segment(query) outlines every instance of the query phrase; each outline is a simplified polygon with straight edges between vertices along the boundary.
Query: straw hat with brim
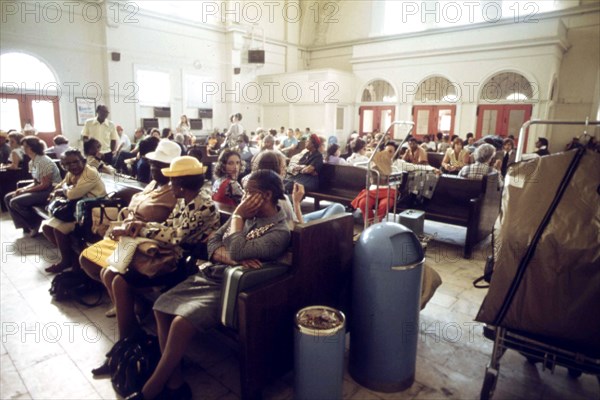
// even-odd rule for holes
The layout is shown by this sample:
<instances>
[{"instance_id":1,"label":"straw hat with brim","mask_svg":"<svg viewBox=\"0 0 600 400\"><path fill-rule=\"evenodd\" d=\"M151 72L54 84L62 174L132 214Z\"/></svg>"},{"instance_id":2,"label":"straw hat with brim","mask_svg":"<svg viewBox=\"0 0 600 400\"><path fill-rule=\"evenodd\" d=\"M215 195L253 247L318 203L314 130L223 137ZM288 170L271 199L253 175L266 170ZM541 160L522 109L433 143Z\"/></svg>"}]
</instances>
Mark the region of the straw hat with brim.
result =
<instances>
[{"instance_id":1,"label":"straw hat with brim","mask_svg":"<svg viewBox=\"0 0 600 400\"><path fill-rule=\"evenodd\" d=\"M177 177L199 175L206 173L207 167L205 166L194 157L188 156L182 156L176 158L171 161L170 166L161 170L164 176L169 177Z\"/></svg>"},{"instance_id":2,"label":"straw hat with brim","mask_svg":"<svg viewBox=\"0 0 600 400\"><path fill-rule=\"evenodd\" d=\"M373 160L375 170L376 169L383 175L387 176L391 175L392 171L392 158L393 154L389 152L384 150L385 151L380 151L374 155Z\"/></svg>"},{"instance_id":3,"label":"straw hat with brim","mask_svg":"<svg viewBox=\"0 0 600 400\"><path fill-rule=\"evenodd\" d=\"M174 142L167 139L163 139L159 141L159 142L157 147L155 151L147 153L145 157L150 160L161 162L169 164L175 158L181 156L181 149L179 145Z\"/></svg>"}]
</instances>

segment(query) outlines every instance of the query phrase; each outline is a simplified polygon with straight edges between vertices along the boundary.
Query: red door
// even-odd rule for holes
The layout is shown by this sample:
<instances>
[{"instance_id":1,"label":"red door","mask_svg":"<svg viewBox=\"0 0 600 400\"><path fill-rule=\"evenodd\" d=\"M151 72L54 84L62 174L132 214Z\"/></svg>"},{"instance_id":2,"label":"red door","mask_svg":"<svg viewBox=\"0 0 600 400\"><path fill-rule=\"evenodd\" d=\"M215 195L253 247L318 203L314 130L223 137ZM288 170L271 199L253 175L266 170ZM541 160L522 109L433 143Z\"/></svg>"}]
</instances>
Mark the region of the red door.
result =
<instances>
[{"instance_id":1,"label":"red door","mask_svg":"<svg viewBox=\"0 0 600 400\"><path fill-rule=\"evenodd\" d=\"M361 135L373 132L383 132L388 129L395 116L395 106L362 106L359 108L360 122L359 134ZM391 133L393 139L393 130Z\"/></svg>"},{"instance_id":2,"label":"red door","mask_svg":"<svg viewBox=\"0 0 600 400\"><path fill-rule=\"evenodd\" d=\"M434 135L439 132L450 135L454 135L454 126L456 110L456 106L452 105L445 105L441 106L414 106L412 112L415 125L412 135L420 139L425 135Z\"/></svg>"},{"instance_id":3,"label":"red door","mask_svg":"<svg viewBox=\"0 0 600 400\"><path fill-rule=\"evenodd\" d=\"M476 138L480 138L487 135L498 135L504 137L512 134L516 138L518 137L520 128L524 122L530 120L532 112L532 105L478 105Z\"/></svg>"},{"instance_id":4,"label":"red door","mask_svg":"<svg viewBox=\"0 0 600 400\"><path fill-rule=\"evenodd\" d=\"M33 126L37 130L39 138L45 141L48 146L53 146L52 138L57 135L61 134L61 125L59 107L59 97L57 96L22 94L24 95L0 93L0 99L2 111L2 130L15 129L19 131L28 123Z\"/></svg>"}]
</instances>

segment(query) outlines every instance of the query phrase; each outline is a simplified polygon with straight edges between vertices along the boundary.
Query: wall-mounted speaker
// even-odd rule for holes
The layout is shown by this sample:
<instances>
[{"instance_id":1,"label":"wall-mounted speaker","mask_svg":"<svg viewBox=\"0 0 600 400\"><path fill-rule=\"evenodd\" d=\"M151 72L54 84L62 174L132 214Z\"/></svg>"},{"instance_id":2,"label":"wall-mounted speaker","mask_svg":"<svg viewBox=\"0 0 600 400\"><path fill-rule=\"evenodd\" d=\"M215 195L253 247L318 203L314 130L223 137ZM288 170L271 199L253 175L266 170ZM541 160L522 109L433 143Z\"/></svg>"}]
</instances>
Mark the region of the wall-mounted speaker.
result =
<instances>
[{"instance_id":1,"label":"wall-mounted speaker","mask_svg":"<svg viewBox=\"0 0 600 400\"><path fill-rule=\"evenodd\" d=\"M263 50L249 50L248 53L248 63L251 64L264 64L265 60L265 51Z\"/></svg>"},{"instance_id":2,"label":"wall-mounted speaker","mask_svg":"<svg viewBox=\"0 0 600 400\"><path fill-rule=\"evenodd\" d=\"M157 118L170 118L171 114L171 110L170 107L154 107L154 117Z\"/></svg>"},{"instance_id":3,"label":"wall-mounted speaker","mask_svg":"<svg viewBox=\"0 0 600 400\"><path fill-rule=\"evenodd\" d=\"M121 56L119 52L111 52L111 60L116 62L120 61Z\"/></svg>"},{"instance_id":4,"label":"wall-mounted speaker","mask_svg":"<svg viewBox=\"0 0 600 400\"><path fill-rule=\"evenodd\" d=\"M235 67L234 70L234 75L239 75L241 72L241 68L239 67Z\"/></svg>"}]
</instances>

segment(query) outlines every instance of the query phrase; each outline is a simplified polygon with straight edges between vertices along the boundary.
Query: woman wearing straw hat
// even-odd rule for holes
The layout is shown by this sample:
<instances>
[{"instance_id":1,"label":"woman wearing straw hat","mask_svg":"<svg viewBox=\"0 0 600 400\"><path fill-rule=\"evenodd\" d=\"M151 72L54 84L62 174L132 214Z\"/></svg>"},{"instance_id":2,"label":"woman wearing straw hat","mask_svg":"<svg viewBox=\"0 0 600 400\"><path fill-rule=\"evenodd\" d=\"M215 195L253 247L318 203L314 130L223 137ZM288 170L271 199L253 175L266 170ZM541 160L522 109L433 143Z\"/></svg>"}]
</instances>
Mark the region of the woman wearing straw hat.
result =
<instances>
[{"instance_id":1,"label":"woman wearing straw hat","mask_svg":"<svg viewBox=\"0 0 600 400\"><path fill-rule=\"evenodd\" d=\"M206 244L208 237L219 228L219 216L208 190L202 188L204 183L204 174L207 168L195 158L190 156L182 156L174 159L168 168L162 168L162 174L170 178L174 196L178 199L175 206L166 220L161 223L136 220L129 221L120 228L112 231L112 236L116 241L120 236L143 237L155 240L161 244L178 247L178 253L183 255L179 260L185 259L186 255L192 252L199 258L208 259ZM130 269L123 275L109 269L102 270L101 277L116 307L119 338L128 337L137 334L141 329L137 321L134 310L134 297L136 288L163 286L168 288L184 280L188 276L184 268L180 267L175 272L155 278L149 278ZM96 376L108 373L108 367L106 363L91 372Z\"/></svg>"}]
</instances>

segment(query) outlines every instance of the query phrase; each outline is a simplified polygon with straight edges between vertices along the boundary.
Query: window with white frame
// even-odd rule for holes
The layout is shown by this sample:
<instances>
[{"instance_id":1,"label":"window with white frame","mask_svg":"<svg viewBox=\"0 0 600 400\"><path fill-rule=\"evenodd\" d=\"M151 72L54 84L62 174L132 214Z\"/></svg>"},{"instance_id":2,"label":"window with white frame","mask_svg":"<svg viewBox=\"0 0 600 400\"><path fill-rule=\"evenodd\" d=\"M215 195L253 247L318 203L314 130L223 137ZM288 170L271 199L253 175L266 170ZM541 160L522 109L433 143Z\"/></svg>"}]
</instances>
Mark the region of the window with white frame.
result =
<instances>
[{"instance_id":1,"label":"window with white frame","mask_svg":"<svg viewBox=\"0 0 600 400\"><path fill-rule=\"evenodd\" d=\"M139 104L142 106L157 106L166 107L170 105L171 92L170 81L170 75L168 72L164 72L153 70L138 69L136 73L136 82L139 88L138 95Z\"/></svg>"}]
</instances>

